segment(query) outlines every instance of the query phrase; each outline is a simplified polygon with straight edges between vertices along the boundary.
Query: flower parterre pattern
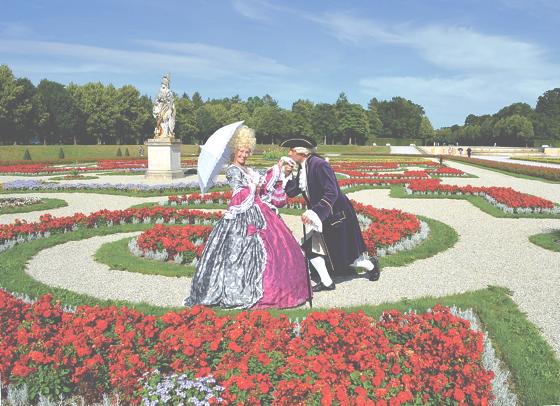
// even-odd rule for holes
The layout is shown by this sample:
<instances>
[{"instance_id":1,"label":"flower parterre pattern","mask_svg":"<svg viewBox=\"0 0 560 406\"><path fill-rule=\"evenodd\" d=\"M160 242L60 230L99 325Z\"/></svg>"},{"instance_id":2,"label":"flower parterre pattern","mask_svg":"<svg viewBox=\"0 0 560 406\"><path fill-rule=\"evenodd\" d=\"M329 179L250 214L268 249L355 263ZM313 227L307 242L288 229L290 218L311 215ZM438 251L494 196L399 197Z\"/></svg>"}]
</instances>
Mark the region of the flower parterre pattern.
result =
<instances>
[{"instance_id":1,"label":"flower parterre pattern","mask_svg":"<svg viewBox=\"0 0 560 406\"><path fill-rule=\"evenodd\" d=\"M72 166L64 166L45 163L39 164L27 164L5 165L0 166L0 174L44 175L74 171L84 172L99 171L128 170L142 170L148 168L148 163L147 159L141 160L132 160L98 160L94 165ZM182 160L181 163L184 166L191 166L196 165L196 160Z\"/></svg>"},{"instance_id":2,"label":"flower parterre pattern","mask_svg":"<svg viewBox=\"0 0 560 406\"><path fill-rule=\"evenodd\" d=\"M165 250L166 254L167 260L172 261L180 254L184 257L190 257L189 253L198 258L202 253L206 241L212 230L212 226L204 225L166 226L158 224L152 228L142 233L136 240L136 245L143 253L148 252L159 252Z\"/></svg>"},{"instance_id":3,"label":"flower parterre pattern","mask_svg":"<svg viewBox=\"0 0 560 406\"><path fill-rule=\"evenodd\" d=\"M410 182L406 187L407 193L412 194L424 194L428 193L447 194L481 195L500 208L510 209L516 212L524 211L527 209L532 212L544 212L560 214L560 208L550 201L545 199L516 191L511 188L499 187L483 187L447 185L441 184L439 179L431 179L427 180L415 180Z\"/></svg>"},{"instance_id":4,"label":"flower parterre pattern","mask_svg":"<svg viewBox=\"0 0 560 406\"><path fill-rule=\"evenodd\" d=\"M379 248L391 246L404 239L411 236L419 231L421 226L420 222L414 215L394 209L377 209L371 206L352 201L352 203L357 213L367 217L370 221L362 232L368 251L368 255L376 255ZM226 202L231 196L231 192L213 192L204 194L194 194L178 196L169 196L167 203L173 205L195 205L200 203L213 204L220 204ZM307 205L302 197L288 198L287 208L299 209L303 210ZM156 244L150 244L152 251Z\"/></svg>"},{"instance_id":5,"label":"flower parterre pattern","mask_svg":"<svg viewBox=\"0 0 560 406\"><path fill-rule=\"evenodd\" d=\"M39 238L48 236L52 234L73 231L80 227L91 228L107 225L132 224L143 222L156 222L192 224L211 224L221 218L222 213L211 213L184 208L180 209L168 207L151 207L147 208L134 208L123 210L101 210L87 215L77 212L73 216L55 217L49 214L41 215L39 222L29 222L18 220L14 223L6 225L0 225L0 252L18 243L22 243L31 238Z\"/></svg>"},{"instance_id":6,"label":"flower parterre pattern","mask_svg":"<svg viewBox=\"0 0 560 406\"><path fill-rule=\"evenodd\" d=\"M144 373L157 369L169 373L191 373L197 377L212 375L226 389L220 394L225 404L276 405L311 404L377 405L430 404L486 405L492 400L491 387L492 372L484 370L481 363L482 333L469 330L469 322L452 315L448 308L437 306L429 313L404 315L396 311L387 312L377 321L360 312L348 313L338 310L310 313L299 326L291 322L283 315L273 319L266 311L241 312L235 316L218 316L210 309L199 307L168 313L160 317L148 316L127 308L78 307L74 313L67 313L47 295L32 305L27 304L0 290L0 320L4 327L0 332L0 372L4 383L27 383L32 398L48 389L50 394L67 393L84 396L87 401L99 401L100 394L117 390L127 404L140 404L140 379Z\"/></svg>"}]
</instances>

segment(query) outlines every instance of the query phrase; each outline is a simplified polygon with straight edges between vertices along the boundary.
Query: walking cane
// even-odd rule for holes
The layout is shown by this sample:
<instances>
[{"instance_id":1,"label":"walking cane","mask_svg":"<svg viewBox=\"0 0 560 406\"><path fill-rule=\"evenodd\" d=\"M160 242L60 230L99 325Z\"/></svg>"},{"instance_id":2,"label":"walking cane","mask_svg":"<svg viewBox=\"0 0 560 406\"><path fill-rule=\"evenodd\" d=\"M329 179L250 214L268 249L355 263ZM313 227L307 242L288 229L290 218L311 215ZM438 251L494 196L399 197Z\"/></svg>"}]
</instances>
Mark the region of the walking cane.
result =
<instances>
[{"instance_id":1,"label":"walking cane","mask_svg":"<svg viewBox=\"0 0 560 406\"><path fill-rule=\"evenodd\" d=\"M306 266L307 276L307 283L308 287L309 299L310 308L312 308L312 292L310 274L310 261L307 255L305 248L303 249L304 253ZM305 223L302 223L303 227L303 234L304 242L305 244L306 230Z\"/></svg>"}]
</instances>

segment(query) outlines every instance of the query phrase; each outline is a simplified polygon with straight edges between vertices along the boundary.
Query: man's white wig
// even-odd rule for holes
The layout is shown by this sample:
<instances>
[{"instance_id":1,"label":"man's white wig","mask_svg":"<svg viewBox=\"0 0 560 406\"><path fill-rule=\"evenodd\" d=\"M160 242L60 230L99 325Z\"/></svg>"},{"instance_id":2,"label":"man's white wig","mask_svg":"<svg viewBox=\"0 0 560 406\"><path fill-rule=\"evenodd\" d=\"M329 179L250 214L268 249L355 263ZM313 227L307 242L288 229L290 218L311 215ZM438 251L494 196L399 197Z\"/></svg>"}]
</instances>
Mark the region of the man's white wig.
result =
<instances>
[{"instance_id":1,"label":"man's white wig","mask_svg":"<svg viewBox=\"0 0 560 406\"><path fill-rule=\"evenodd\" d=\"M293 147L292 149L297 153L299 154L310 155L316 152L316 148L297 147Z\"/></svg>"}]
</instances>

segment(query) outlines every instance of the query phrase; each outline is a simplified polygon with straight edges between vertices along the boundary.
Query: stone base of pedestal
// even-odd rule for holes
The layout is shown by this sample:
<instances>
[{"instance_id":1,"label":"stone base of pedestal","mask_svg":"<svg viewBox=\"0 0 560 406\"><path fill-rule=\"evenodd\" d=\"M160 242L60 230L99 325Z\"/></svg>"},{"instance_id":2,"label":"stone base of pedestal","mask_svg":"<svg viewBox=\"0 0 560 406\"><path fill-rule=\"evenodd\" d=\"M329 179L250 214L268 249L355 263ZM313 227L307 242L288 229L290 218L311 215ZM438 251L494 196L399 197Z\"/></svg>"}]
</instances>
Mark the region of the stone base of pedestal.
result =
<instances>
[{"instance_id":1,"label":"stone base of pedestal","mask_svg":"<svg viewBox=\"0 0 560 406\"><path fill-rule=\"evenodd\" d=\"M184 173L181 167L181 140L165 138L166 139L150 139L145 142L148 150L148 168L145 174L146 180L163 181L167 181L178 178L184 177Z\"/></svg>"},{"instance_id":2,"label":"stone base of pedestal","mask_svg":"<svg viewBox=\"0 0 560 406\"><path fill-rule=\"evenodd\" d=\"M152 181L158 181L162 182L169 181L173 179L181 178L185 177L183 170L169 171L158 171L148 170L145 174L145 179Z\"/></svg>"}]
</instances>

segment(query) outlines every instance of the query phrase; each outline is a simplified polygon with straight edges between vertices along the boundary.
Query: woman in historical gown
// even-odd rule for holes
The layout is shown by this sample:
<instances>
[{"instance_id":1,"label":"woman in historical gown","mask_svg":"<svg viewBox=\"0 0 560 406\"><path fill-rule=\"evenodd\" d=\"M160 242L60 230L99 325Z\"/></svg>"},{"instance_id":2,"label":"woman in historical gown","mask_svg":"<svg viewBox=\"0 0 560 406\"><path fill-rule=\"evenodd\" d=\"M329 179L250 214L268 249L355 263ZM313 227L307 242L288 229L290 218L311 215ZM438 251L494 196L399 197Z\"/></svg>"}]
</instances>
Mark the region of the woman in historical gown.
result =
<instances>
[{"instance_id":1,"label":"woman in historical gown","mask_svg":"<svg viewBox=\"0 0 560 406\"><path fill-rule=\"evenodd\" d=\"M275 307L284 308L298 306L309 300L310 293L305 259L299 245L286 225L272 208L275 204L279 206L286 203L286 199L278 189L278 182L281 176L281 161L263 174L245 166L246 160L251 153L256 143L253 130L244 126L237 130L232 140L233 162L226 170L226 178L233 191L233 196L223 217L215 226L207 241L192 282L190 296L185 299L184 304L189 307L198 304L231 308L262 308Z\"/></svg>"}]
</instances>

